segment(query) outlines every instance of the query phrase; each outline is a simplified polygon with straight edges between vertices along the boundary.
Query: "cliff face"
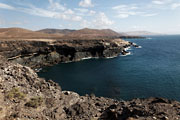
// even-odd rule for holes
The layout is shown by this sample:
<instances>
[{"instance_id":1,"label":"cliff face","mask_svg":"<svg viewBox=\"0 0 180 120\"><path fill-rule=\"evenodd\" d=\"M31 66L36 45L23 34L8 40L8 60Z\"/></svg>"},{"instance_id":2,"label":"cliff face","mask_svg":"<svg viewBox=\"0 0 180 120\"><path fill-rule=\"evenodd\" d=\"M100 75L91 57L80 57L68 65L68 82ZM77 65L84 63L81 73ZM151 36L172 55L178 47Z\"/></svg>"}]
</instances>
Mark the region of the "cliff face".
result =
<instances>
[{"instance_id":1,"label":"cliff face","mask_svg":"<svg viewBox=\"0 0 180 120\"><path fill-rule=\"evenodd\" d=\"M7 62L7 60L0 56L0 120L63 120L111 120L150 120L154 119L167 120L176 120L180 119L179 112L180 114L180 103L176 101L172 101L160 98L139 99L135 99L131 101L118 101L111 99L100 97L95 97L94 95L88 96L80 96L76 93L67 91L61 91L61 87L56 83L52 81L46 81L42 78L38 78L37 74L30 68L17 64Z\"/></svg>"},{"instance_id":2,"label":"cliff face","mask_svg":"<svg viewBox=\"0 0 180 120\"><path fill-rule=\"evenodd\" d=\"M101 40L4 40L0 42L0 55L2 55L6 57L10 61L34 68L51 65L61 62L66 62L79 61L85 58L102 58L113 57L117 56L121 53L123 52L124 48L131 45L129 42L119 39L108 40L104 40L100 39Z\"/></svg>"},{"instance_id":3,"label":"cliff face","mask_svg":"<svg viewBox=\"0 0 180 120\"><path fill-rule=\"evenodd\" d=\"M138 47L137 45L117 38L120 37L110 30L99 30L101 31L85 29L85 30L78 32L78 36L84 36L77 39L73 37L72 39L68 38L62 38L57 41L58 36L16 28L11 29L0 29L0 106L0 120L150 120L154 119L167 120L180 120L180 102L160 98L136 99L129 101L119 101L102 97L96 97L93 95L80 96L76 93L68 91L62 91L60 86L56 83L50 80L48 81L38 77L35 71L30 69L45 66L53 65L60 62L67 62L78 61L87 58L91 58L95 57L102 58L114 57L120 54L126 54L124 48L131 46ZM134 38L128 36L124 36L124 38ZM107 34L109 35L104 38Z\"/></svg>"}]
</instances>

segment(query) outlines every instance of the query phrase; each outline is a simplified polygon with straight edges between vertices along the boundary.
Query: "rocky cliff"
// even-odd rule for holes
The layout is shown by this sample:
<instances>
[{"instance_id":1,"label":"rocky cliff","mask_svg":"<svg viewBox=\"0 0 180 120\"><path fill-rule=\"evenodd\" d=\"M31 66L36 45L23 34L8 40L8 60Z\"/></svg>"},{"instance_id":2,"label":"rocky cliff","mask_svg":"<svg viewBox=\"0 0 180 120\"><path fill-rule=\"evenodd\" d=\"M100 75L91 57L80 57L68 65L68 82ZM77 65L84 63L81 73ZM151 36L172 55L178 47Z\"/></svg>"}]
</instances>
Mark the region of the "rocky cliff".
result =
<instances>
[{"instance_id":1,"label":"rocky cliff","mask_svg":"<svg viewBox=\"0 0 180 120\"><path fill-rule=\"evenodd\" d=\"M51 65L61 62L66 62L79 61L86 58L105 58L118 56L119 54L123 53L125 47L132 45L132 43L120 39L106 40L102 39L86 40L67 40L43 39L41 40L39 39L17 40L11 39L13 40L1 40L0 43L0 55L4 56L10 61L34 68Z\"/></svg>"},{"instance_id":2,"label":"rocky cliff","mask_svg":"<svg viewBox=\"0 0 180 120\"><path fill-rule=\"evenodd\" d=\"M93 57L103 58L114 57L120 54L126 54L125 48L131 46L138 47L137 45L120 39L115 38L83 39L85 38L77 39L37 39L33 38L31 39L15 37L11 37L0 39L0 120L154 120L180 120L180 102L160 98L136 99L129 101L119 101L102 97L96 97L93 95L80 96L76 93L68 91L62 91L60 86L56 83L50 80L46 81L38 76L35 71L31 69L55 64L61 62L67 62L78 61L87 58L95 58ZM35 33L27 31L28 35L30 36ZM3 35L8 33L10 32L2 32Z\"/></svg>"},{"instance_id":3,"label":"rocky cliff","mask_svg":"<svg viewBox=\"0 0 180 120\"><path fill-rule=\"evenodd\" d=\"M160 98L136 99L129 101L119 101L107 98L101 97L96 97L93 95L80 96L76 93L68 91L61 91L61 87L56 83L52 81L46 81L43 79L38 77L37 75L31 68L23 66L22 65L8 62L4 57L0 56L0 120L67 120L129 120L169 120L180 120L180 103L176 101L173 101Z\"/></svg>"}]
</instances>

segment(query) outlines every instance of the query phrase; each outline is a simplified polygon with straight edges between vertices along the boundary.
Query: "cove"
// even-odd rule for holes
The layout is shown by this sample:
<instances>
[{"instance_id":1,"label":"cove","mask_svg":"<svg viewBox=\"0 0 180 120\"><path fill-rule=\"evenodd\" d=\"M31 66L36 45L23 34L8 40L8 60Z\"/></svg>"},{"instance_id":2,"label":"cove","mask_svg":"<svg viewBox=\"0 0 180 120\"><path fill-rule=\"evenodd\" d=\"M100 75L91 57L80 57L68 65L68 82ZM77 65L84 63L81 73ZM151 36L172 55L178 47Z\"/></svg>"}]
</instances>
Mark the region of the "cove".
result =
<instances>
[{"instance_id":1,"label":"cove","mask_svg":"<svg viewBox=\"0 0 180 120\"><path fill-rule=\"evenodd\" d=\"M94 93L96 96L100 96L113 98L118 99L129 100L135 98L160 97L168 98L171 99L180 100L180 46L180 36L176 35L171 36L154 36L149 39L134 39L128 40L136 43L143 47L140 49L132 48L129 50L131 54L127 56L120 56L115 58L109 59L93 59L85 60L78 62L66 63L62 63L49 67L43 68L37 75L46 79L50 79L60 84L63 90L74 91L82 95Z\"/></svg>"}]
</instances>

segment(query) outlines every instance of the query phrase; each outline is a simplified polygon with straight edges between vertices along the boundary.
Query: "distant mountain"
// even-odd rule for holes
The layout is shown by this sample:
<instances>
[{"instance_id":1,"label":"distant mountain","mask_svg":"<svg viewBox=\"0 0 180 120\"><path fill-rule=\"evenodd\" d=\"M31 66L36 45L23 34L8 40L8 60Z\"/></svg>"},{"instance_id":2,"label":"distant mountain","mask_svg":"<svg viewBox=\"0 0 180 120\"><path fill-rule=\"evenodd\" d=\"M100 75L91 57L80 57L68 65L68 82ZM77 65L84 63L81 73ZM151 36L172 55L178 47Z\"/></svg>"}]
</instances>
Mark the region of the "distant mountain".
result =
<instances>
[{"instance_id":1,"label":"distant mountain","mask_svg":"<svg viewBox=\"0 0 180 120\"><path fill-rule=\"evenodd\" d=\"M129 32L125 32L125 34L132 36L140 36L153 35L163 35L159 33L157 33L146 31L131 31Z\"/></svg>"},{"instance_id":2,"label":"distant mountain","mask_svg":"<svg viewBox=\"0 0 180 120\"><path fill-rule=\"evenodd\" d=\"M78 38L100 38L107 37L105 38L109 37L108 38L121 36L120 34L110 29L104 29L98 30L100 29L93 29L85 28L83 29L77 30L66 35L63 37Z\"/></svg>"},{"instance_id":3,"label":"distant mountain","mask_svg":"<svg viewBox=\"0 0 180 120\"><path fill-rule=\"evenodd\" d=\"M51 29L47 28L47 29L38 30L37 32L39 32L51 34L59 34L63 35L68 34L75 31L76 30L64 29Z\"/></svg>"},{"instance_id":4,"label":"distant mountain","mask_svg":"<svg viewBox=\"0 0 180 120\"><path fill-rule=\"evenodd\" d=\"M39 38L37 39L44 38L57 38L62 36L59 35L52 35L39 32L37 32L21 28L0 28L0 38L21 38L30 39Z\"/></svg>"},{"instance_id":5,"label":"distant mountain","mask_svg":"<svg viewBox=\"0 0 180 120\"><path fill-rule=\"evenodd\" d=\"M59 29L45 29L37 31L34 31L21 28L0 28L0 39L12 39L16 38L23 39L97 39L102 38L100 39L119 38L125 38L138 37L136 36L130 36L124 33L118 33L110 29L92 29L86 28L78 30L74 30L64 29L65 30Z\"/></svg>"}]
</instances>

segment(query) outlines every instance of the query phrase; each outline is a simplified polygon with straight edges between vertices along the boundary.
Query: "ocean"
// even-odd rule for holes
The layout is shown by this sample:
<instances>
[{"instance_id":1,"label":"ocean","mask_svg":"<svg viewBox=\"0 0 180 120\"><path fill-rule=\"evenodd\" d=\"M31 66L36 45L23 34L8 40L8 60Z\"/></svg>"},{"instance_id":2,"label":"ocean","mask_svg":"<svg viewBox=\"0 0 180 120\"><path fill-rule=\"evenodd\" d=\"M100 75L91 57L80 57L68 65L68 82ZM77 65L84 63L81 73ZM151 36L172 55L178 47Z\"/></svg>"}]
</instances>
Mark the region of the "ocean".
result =
<instances>
[{"instance_id":1,"label":"ocean","mask_svg":"<svg viewBox=\"0 0 180 120\"><path fill-rule=\"evenodd\" d=\"M39 76L46 79L50 79L60 84L63 90L74 91L81 95L90 94L92 93L98 96L108 97L121 100L129 100L135 98L161 97L171 99L180 100L180 35L168 35L164 36L147 36L147 39L126 39L139 45L143 48L135 48L131 47L128 51L132 53L127 56L119 56L115 58L109 59L93 59L85 60L78 62L67 63L63 63L49 67L43 68L41 72L38 73Z\"/></svg>"}]
</instances>

